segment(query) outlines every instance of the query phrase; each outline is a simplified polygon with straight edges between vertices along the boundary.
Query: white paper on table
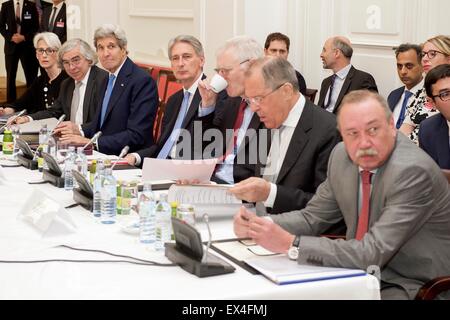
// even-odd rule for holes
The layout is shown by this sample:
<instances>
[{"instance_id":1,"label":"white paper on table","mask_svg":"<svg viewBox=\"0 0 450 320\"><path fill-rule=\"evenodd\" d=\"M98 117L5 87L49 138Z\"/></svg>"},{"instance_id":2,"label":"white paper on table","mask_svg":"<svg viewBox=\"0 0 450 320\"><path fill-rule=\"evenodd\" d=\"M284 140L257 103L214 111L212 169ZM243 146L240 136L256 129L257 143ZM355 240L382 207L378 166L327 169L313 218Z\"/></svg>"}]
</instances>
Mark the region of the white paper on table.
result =
<instances>
[{"instance_id":1,"label":"white paper on table","mask_svg":"<svg viewBox=\"0 0 450 320\"><path fill-rule=\"evenodd\" d=\"M48 119L36 120L22 124L17 125L20 129L20 133L23 134L38 134L43 124L46 124L49 132L53 130L58 122L58 119L54 118L46 118Z\"/></svg>"},{"instance_id":2,"label":"white paper on table","mask_svg":"<svg viewBox=\"0 0 450 320\"><path fill-rule=\"evenodd\" d=\"M210 181L212 175L218 159L196 160L185 160L161 159L145 158L142 173L143 177L143 181L166 180L198 180L202 182L206 182Z\"/></svg>"}]
</instances>

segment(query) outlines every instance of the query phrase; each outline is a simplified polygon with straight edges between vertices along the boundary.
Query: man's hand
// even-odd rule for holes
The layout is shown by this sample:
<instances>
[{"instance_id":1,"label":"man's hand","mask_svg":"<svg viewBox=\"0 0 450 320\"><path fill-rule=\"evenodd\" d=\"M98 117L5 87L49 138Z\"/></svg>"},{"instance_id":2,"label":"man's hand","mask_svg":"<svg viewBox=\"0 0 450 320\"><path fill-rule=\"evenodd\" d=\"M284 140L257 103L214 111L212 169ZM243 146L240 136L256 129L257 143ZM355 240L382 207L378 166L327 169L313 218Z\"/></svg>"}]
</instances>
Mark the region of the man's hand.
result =
<instances>
[{"instance_id":1,"label":"man's hand","mask_svg":"<svg viewBox=\"0 0 450 320\"><path fill-rule=\"evenodd\" d=\"M74 123L69 121L64 121L66 122L63 122L55 128L55 132L54 130L55 135L59 135L63 137L67 135L76 135L81 136L81 134L79 130L79 126L78 125Z\"/></svg>"},{"instance_id":2,"label":"man's hand","mask_svg":"<svg viewBox=\"0 0 450 320\"><path fill-rule=\"evenodd\" d=\"M12 36L11 41L17 44L21 43L21 42L25 41L25 37L22 35L17 33Z\"/></svg>"},{"instance_id":3,"label":"man's hand","mask_svg":"<svg viewBox=\"0 0 450 320\"><path fill-rule=\"evenodd\" d=\"M265 180L260 178L253 177L240 182L236 184L234 187L229 189L229 192L236 196L238 199L247 201L248 202L261 202L266 201L270 193L270 183Z\"/></svg>"},{"instance_id":4,"label":"man's hand","mask_svg":"<svg viewBox=\"0 0 450 320\"><path fill-rule=\"evenodd\" d=\"M0 116L10 115L14 113L16 111L13 108L5 107L6 108L0 107Z\"/></svg>"},{"instance_id":5,"label":"man's hand","mask_svg":"<svg viewBox=\"0 0 450 320\"><path fill-rule=\"evenodd\" d=\"M207 82L204 80L200 80L198 86L199 92L201 96L202 100L201 104L202 108L206 107L210 107L216 104L218 94L214 92Z\"/></svg>"},{"instance_id":6,"label":"man's hand","mask_svg":"<svg viewBox=\"0 0 450 320\"><path fill-rule=\"evenodd\" d=\"M25 123L30 122L30 120L28 116L19 116L21 117L12 118L9 120L8 121L8 126L12 125L13 124L21 124Z\"/></svg>"},{"instance_id":7,"label":"man's hand","mask_svg":"<svg viewBox=\"0 0 450 320\"><path fill-rule=\"evenodd\" d=\"M130 154L129 154L123 159L127 161L129 165L133 165L133 167L136 163L136 159L134 155Z\"/></svg>"},{"instance_id":8,"label":"man's hand","mask_svg":"<svg viewBox=\"0 0 450 320\"><path fill-rule=\"evenodd\" d=\"M236 236L240 238L251 238L259 245L272 252L279 253L286 253L290 247L295 237L283 229L272 221L268 219L256 216L256 214L249 211L242 207L239 212L235 216L233 225Z\"/></svg>"},{"instance_id":9,"label":"man's hand","mask_svg":"<svg viewBox=\"0 0 450 320\"><path fill-rule=\"evenodd\" d=\"M64 135L58 140L60 141L69 144L73 144L84 145L91 141L90 140L90 139L83 137L79 135Z\"/></svg>"}]
</instances>

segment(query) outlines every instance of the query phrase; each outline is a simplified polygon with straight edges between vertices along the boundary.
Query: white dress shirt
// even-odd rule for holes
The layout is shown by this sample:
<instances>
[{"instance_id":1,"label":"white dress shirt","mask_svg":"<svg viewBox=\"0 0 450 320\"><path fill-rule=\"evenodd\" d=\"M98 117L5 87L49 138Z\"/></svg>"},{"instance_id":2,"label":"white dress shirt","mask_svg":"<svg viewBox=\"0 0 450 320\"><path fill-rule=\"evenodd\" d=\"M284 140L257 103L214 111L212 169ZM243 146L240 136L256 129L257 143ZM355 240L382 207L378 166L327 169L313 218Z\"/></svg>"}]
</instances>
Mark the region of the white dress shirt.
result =
<instances>
[{"instance_id":1,"label":"white dress shirt","mask_svg":"<svg viewBox=\"0 0 450 320\"><path fill-rule=\"evenodd\" d=\"M342 87L350 70L352 66L351 64L350 64L345 67L337 72L336 71L336 76L334 82L333 89L331 97L331 101L326 110L332 113L334 111L336 103L342 89ZM326 106L328 104L329 92L331 87L330 87L327 92L324 102Z\"/></svg>"},{"instance_id":2,"label":"white dress shirt","mask_svg":"<svg viewBox=\"0 0 450 320\"><path fill-rule=\"evenodd\" d=\"M405 91L407 90L411 92L412 94L408 100L407 105L408 107L413 100L414 100L418 90L419 90L424 87L424 80L423 78L421 82L420 82L415 86L409 90L405 88L405 90L400 98L393 111L394 121L395 125L397 122L402 108L403 102L405 95ZM406 115L406 109L405 111L405 117Z\"/></svg>"}]
</instances>

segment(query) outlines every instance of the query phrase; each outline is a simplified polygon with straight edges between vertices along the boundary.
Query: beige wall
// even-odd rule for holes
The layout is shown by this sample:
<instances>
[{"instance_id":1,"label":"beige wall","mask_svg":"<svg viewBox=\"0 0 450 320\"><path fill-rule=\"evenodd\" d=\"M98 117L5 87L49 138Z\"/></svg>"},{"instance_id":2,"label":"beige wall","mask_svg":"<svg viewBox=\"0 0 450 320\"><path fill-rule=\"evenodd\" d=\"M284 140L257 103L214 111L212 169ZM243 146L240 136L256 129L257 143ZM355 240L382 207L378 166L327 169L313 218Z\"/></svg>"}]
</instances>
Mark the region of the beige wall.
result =
<instances>
[{"instance_id":1,"label":"beige wall","mask_svg":"<svg viewBox=\"0 0 450 320\"><path fill-rule=\"evenodd\" d=\"M380 92L386 95L392 89L400 85L395 69L395 59L391 48L403 42L420 42L435 34L449 34L450 24L447 14L450 10L450 1L446 0L252 0L75 0L68 0L72 28L69 32L69 36L82 37L92 44L92 35L96 26L107 22L120 24L128 33L130 57L139 61L164 65L169 65L167 57L167 43L170 38L179 34L191 34L199 38L205 46L207 62L205 70L210 75L215 65L215 51L227 38L244 33L254 37L263 44L266 35L271 32L278 31L288 34L292 42L289 60L305 77L310 88L319 88L322 79L330 73L322 68L319 56L324 42L330 35L341 34L348 36L354 44L355 52L353 60L354 65L373 74L380 88ZM0 74L5 74L3 54L0 63Z\"/></svg>"}]
</instances>

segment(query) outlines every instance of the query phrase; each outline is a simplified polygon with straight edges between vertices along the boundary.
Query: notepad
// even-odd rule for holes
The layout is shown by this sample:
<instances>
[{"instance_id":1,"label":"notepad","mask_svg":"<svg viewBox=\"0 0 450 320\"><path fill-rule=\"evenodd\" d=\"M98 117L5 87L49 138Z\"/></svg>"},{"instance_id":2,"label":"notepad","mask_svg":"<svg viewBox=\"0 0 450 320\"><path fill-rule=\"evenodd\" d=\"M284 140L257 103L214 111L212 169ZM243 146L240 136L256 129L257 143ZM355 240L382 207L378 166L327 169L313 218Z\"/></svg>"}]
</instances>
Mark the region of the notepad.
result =
<instances>
[{"instance_id":1,"label":"notepad","mask_svg":"<svg viewBox=\"0 0 450 320\"><path fill-rule=\"evenodd\" d=\"M306 282L330 280L333 279L354 277L361 276L366 276L366 271L355 269L336 268L305 265L301 265L294 261L290 260L286 255L278 255L276 256L260 257L248 259L245 260L245 263L257 270L270 280L279 285L283 285Z\"/></svg>"}]
</instances>

